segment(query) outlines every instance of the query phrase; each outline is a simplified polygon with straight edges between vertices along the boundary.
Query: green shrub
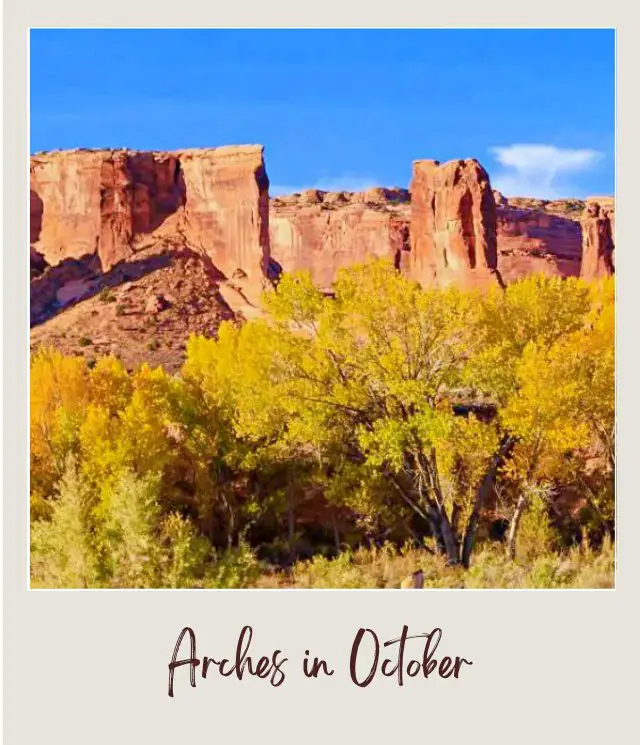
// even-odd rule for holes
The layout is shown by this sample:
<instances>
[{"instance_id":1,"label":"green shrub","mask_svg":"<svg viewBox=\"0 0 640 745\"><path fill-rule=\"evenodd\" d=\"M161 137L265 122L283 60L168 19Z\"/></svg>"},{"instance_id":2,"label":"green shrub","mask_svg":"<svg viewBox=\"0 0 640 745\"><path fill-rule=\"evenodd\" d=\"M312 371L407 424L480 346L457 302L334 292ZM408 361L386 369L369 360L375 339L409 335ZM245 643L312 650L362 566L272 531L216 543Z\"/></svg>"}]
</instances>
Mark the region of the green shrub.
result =
<instances>
[{"instance_id":1,"label":"green shrub","mask_svg":"<svg viewBox=\"0 0 640 745\"><path fill-rule=\"evenodd\" d=\"M263 571L251 547L243 541L238 547L218 554L213 553L213 558L207 569L202 586L208 588L228 589L249 587L254 586Z\"/></svg>"},{"instance_id":2,"label":"green shrub","mask_svg":"<svg viewBox=\"0 0 640 745\"><path fill-rule=\"evenodd\" d=\"M31 547L31 570L33 585L38 586L58 588L85 588L95 586L98 578L98 562L89 527L90 494L79 479L74 458L69 458L63 475L57 487L57 494L50 504L51 519L40 519L32 523L30 535Z\"/></svg>"},{"instance_id":3,"label":"green shrub","mask_svg":"<svg viewBox=\"0 0 640 745\"><path fill-rule=\"evenodd\" d=\"M517 539L516 550L517 556L525 557L530 559L550 553L559 546L560 538L557 530L552 526L548 511L546 499L551 496L546 490L539 488L530 494L528 506L521 519Z\"/></svg>"}]
</instances>

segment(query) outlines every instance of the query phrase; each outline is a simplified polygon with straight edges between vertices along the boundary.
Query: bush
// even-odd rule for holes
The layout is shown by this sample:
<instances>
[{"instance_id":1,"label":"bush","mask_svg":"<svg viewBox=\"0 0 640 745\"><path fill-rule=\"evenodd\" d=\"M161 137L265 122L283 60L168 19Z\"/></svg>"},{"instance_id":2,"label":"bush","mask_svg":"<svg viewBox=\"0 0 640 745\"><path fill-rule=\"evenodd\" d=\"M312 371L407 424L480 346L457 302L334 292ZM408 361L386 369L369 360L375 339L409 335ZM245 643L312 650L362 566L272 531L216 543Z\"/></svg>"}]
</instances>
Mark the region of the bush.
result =
<instances>
[{"instance_id":1,"label":"bush","mask_svg":"<svg viewBox=\"0 0 640 745\"><path fill-rule=\"evenodd\" d=\"M517 556L530 559L553 552L560 544L560 537L558 531L552 526L548 511L547 500L551 498L551 493L544 489L538 488L530 495L527 508L523 514L518 533L516 547Z\"/></svg>"},{"instance_id":2,"label":"bush","mask_svg":"<svg viewBox=\"0 0 640 745\"><path fill-rule=\"evenodd\" d=\"M89 494L79 479L74 458L69 458L62 478L56 488L56 496L51 503L51 519L40 519L32 523L30 536L31 544L31 573L34 586L58 588L84 588L96 586L98 576L98 566L97 557L90 530L88 528L90 504Z\"/></svg>"},{"instance_id":3,"label":"bush","mask_svg":"<svg viewBox=\"0 0 640 745\"><path fill-rule=\"evenodd\" d=\"M68 588L221 588L253 586L259 578L261 568L251 548L243 542L236 548L216 554L208 540L199 534L194 523L176 512L163 513L160 501L160 480L156 474L141 479L128 470L103 487L100 497L82 480L74 459L70 458L47 514L41 508L31 526L31 574L33 587Z\"/></svg>"},{"instance_id":4,"label":"bush","mask_svg":"<svg viewBox=\"0 0 640 745\"><path fill-rule=\"evenodd\" d=\"M213 560L207 569L202 586L208 588L226 589L251 587L255 585L263 570L256 558L254 551L249 545L242 541L238 547L213 556Z\"/></svg>"}]
</instances>

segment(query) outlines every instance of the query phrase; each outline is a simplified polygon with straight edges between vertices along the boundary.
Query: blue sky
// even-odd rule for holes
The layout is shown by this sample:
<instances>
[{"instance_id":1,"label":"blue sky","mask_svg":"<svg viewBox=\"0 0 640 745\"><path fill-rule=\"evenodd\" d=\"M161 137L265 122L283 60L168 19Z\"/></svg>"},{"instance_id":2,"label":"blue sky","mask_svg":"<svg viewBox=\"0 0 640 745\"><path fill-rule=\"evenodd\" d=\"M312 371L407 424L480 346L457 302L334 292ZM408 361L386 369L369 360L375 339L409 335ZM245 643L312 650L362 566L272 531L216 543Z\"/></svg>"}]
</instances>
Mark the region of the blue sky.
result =
<instances>
[{"instance_id":1,"label":"blue sky","mask_svg":"<svg viewBox=\"0 0 640 745\"><path fill-rule=\"evenodd\" d=\"M477 158L488 170L494 186L510 196L566 197L614 193L615 63L613 30L35 30L31 31L31 152L79 147L123 147L161 150L234 144L263 143L272 194L311 188L357 190L371 185L408 186L413 159Z\"/></svg>"}]
</instances>

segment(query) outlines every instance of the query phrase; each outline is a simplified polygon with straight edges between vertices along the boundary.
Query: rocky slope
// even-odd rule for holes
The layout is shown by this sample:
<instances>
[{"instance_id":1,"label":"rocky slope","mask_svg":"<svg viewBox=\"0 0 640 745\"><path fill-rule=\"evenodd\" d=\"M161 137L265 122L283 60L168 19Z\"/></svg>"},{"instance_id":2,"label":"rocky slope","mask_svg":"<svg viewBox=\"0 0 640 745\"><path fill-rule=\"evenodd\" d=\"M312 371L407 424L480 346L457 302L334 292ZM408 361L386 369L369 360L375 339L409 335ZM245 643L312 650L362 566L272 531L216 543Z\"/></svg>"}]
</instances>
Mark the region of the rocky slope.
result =
<instances>
[{"instance_id":1,"label":"rocky slope","mask_svg":"<svg viewBox=\"0 0 640 745\"><path fill-rule=\"evenodd\" d=\"M376 257L389 257L402 272L426 285L476 287L504 284L532 273L593 278L614 272L615 205L612 198L549 201L506 197L491 190L488 176L478 161L415 161L411 190L378 188L358 193L312 191L269 200L266 170L261 146L239 146L163 153L122 150L73 150L34 155L31 160L31 234L30 247L32 347L50 344L91 358L114 351L132 367L145 360L177 370L189 333L215 334L222 318L246 319L260 314L260 293L284 271L309 270L315 282L328 292L340 268Z\"/></svg>"},{"instance_id":2,"label":"rocky slope","mask_svg":"<svg viewBox=\"0 0 640 745\"><path fill-rule=\"evenodd\" d=\"M177 244L164 243L141 249L134 260L121 263L104 274L94 266L77 263L83 270L80 278L67 281L58 288L56 301L65 307L54 314L44 314L44 321L34 325L31 332L31 348L52 345L68 354L84 355L89 361L111 353L120 356L130 370L143 362L162 366L175 373L182 362L186 341L191 333L215 335L221 320L233 319L235 315L220 293L221 279L207 256ZM32 285L32 314L40 289ZM53 284L45 273L43 280ZM48 271L53 275L58 266Z\"/></svg>"}]
</instances>

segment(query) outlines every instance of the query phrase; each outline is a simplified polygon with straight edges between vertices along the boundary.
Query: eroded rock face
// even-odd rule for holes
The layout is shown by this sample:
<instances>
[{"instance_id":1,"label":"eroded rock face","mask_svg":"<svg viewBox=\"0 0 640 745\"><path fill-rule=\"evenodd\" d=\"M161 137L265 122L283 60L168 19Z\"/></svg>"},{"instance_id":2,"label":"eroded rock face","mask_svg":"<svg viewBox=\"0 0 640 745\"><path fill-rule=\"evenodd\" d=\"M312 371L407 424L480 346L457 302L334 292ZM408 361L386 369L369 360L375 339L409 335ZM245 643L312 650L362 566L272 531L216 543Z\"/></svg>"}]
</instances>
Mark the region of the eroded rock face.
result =
<instances>
[{"instance_id":1,"label":"eroded rock face","mask_svg":"<svg viewBox=\"0 0 640 745\"><path fill-rule=\"evenodd\" d=\"M309 270L314 281L324 290L330 290L339 269L376 258L389 258L401 269L408 270L410 199L408 190L376 188L361 193L309 191L296 195L271 199L270 224L271 256L279 271Z\"/></svg>"},{"instance_id":2,"label":"eroded rock face","mask_svg":"<svg viewBox=\"0 0 640 745\"><path fill-rule=\"evenodd\" d=\"M443 286L454 284L464 288L489 286L500 281L497 269L496 206L488 175L476 160L458 160L442 164L433 160L414 161L411 189L411 246L410 275L424 286Z\"/></svg>"},{"instance_id":3,"label":"eroded rock face","mask_svg":"<svg viewBox=\"0 0 640 745\"><path fill-rule=\"evenodd\" d=\"M582 239L582 258L580 276L587 280L593 280L613 275L615 266L614 257L614 214L613 205L596 201L588 201L581 219Z\"/></svg>"},{"instance_id":4,"label":"eroded rock face","mask_svg":"<svg viewBox=\"0 0 640 745\"><path fill-rule=\"evenodd\" d=\"M272 199L270 217L272 254L280 270L308 269L314 278L325 290L330 287L339 268L376 257L390 257L408 276L411 272L411 195L407 190L377 188L361 193L308 191L302 194L282 196ZM508 283L533 274L564 277L579 276L582 251L580 218L586 202L575 199L549 200L507 197L494 190L496 206L497 268L501 281ZM614 199L599 198L609 212L613 226ZM466 267L461 279L463 284L477 284L473 275L469 281ZM489 282L495 281L491 272Z\"/></svg>"},{"instance_id":5,"label":"eroded rock face","mask_svg":"<svg viewBox=\"0 0 640 745\"><path fill-rule=\"evenodd\" d=\"M536 273L551 276L578 276L580 272L581 248L581 234L580 225L577 220L546 211L544 203L532 209L519 208L512 206L514 200L505 200L497 210L497 227L498 267L503 281L508 282Z\"/></svg>"},{"instance_id":6,"label":"eroded rock face","mask_svg":"<svg viewBox=\"0 0 640 745\"><path fill-rule=\"evenodd\" d=\"M50 153L31 157L31 244L44 258L48 264L55 265L66 259L78 259L85 255L98 253L101 230L101 175L105 152L71 151Z\"/></svg>"},{"instance_id":7,"label":"eroded rock face","mask_svg":"<svg viewBox=\"0 0 640 745\"><path fill-rule=\"evenodd\" d=\"M267 274L269 259L269 217L268 180L263 158L263 148L259 146L223 147L205 151L199 150L182 151L178 156L183 173L186 192L185 217L185 233L191 241L207 253L217 268L229 279L239 269L251 283L259 284Z\"/></svg>"},{"instance_id":8,"label":"eroded rock face","mask_svg":"<svg viewBox=\"0 0 640 745\"><path fill-rule=\"evenodd\" d=\"M39 276L47 269L48 265L43 256L39 254L31 245L30 250L30 272L31 280Z\"/></svg>"},{"instance_id":9,"label":"eroded rock face","mask_svg":"<svg viewBox=\"0 0 640 745\"><path fill-rule=\"evenodd\" d=\"M383 256L427 287L454 283L464 288L512 281L537 272L557 277L580 275L591 278L614 271L613 237L615 213L613 198L600 197L587 200L546 200L507 197L492 191L486 172L476 160L459 160L441 165L436 161L415 161L411 190L377 187L360 193L311 191L269 200L267 179L261 146L235 146L211 149L153 152L118 150L54 152L31 157L31 234L30 259L32 280L50 272L42 291L46 308L52 304L49 288L58 273L49 271L65 261L91 259L96 272L108 273L121 262L133 262L138 254L166 240L207 256L220 282L228 282L233 301L257 309L263 282L285 271L308 269L318 286L329 291L340 268ZM61 277L73 272L66 263ZM579 220L586 203L582 228Z\"/></svg>"},{"instance_id":10,"label":"eroded rock face","mask_svg":"<svg viewBox=\"0 0 640 745\"><path fill-rule=\"evenodd\" d=\"M31 157L31 247L52 266L66 259L77 259L89 255L98 256L103 272L134 255L141 237L153 234L179 234L186 242L205 252L222 274L229 276L239 268L250 281L259 284L265 275L269 259L268 228L268 184L261 146L239 146L202 150L188 150L169 153L83 150L53 152Z\"/></svg>"}]
</instances>

